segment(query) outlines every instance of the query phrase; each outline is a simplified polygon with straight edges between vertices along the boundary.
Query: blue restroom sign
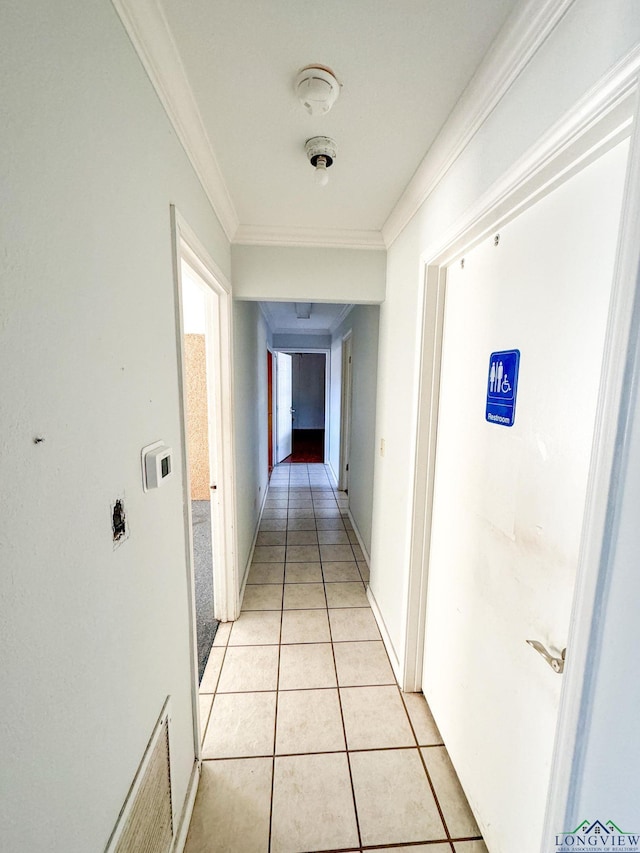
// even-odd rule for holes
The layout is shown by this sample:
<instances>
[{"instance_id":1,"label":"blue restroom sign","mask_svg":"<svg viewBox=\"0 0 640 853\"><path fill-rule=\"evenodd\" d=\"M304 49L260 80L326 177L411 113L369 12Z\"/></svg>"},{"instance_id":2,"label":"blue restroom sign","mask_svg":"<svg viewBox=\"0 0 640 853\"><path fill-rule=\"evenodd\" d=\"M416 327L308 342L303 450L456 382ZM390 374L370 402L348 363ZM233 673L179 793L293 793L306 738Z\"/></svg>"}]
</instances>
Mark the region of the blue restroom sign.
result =
<instances>
[{"instance_id":1,"label":"blue restroom sign","mask_svg":"<svg viewBox=\"0 0 640 853\"><path fill-rule=\"evenodd\" d=\"M490 355L487 387L486 420L492 423L509 427L513 426L515 419L515 410L518 380L520 354L520 350L510 350L495 352Z\"/></svg>"}]
</instances>

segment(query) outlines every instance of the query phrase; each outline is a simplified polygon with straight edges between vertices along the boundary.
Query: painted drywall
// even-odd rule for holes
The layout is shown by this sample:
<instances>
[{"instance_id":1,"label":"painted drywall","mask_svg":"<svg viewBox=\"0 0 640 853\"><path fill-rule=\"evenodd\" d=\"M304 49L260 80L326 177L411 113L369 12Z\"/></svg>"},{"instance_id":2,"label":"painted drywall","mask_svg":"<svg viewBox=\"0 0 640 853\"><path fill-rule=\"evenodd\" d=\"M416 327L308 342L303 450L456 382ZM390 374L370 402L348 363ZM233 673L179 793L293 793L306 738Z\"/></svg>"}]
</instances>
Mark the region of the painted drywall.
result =
<instances>
[{"instance_id":1,"label":"painted drywall","mask_svg":"<svg viewBox=\"0 0 640 853\"><path fill-rule=\"evenodd\" d=\"M180 424L170 218L170 203L177 207L226 275L230 272L230 251L223 233L111 4L105 0L71 0L63 5L35 0L28 5L4 4L0 13L2 36L3 119L0 126L2 204L0 213L2 402L0 406L2 521L0 528L0 643L2 654L0 849L33 853L81 853L104 850L166 697L171 696L171 753L174 809L179 818L194 761L188 605L180 450ZM141 479L140 448L160 438L174 449L174 473L161 489L144 494ZM123 498L130 537L113 549L111 503Z\"/></svg>"},{"instance_id":2,"label":"painted drywall","mask_svg":"<svg viewBox=\"0 0 640 853\"><path fill-rule=\"evenodd\" d=\"M309 353L292 353L292 407L295 411L293 415L293 430L305 429L320 430L325 428L325 374L326 358L325 354Z\"/></svg>"},{"instance_id":3,"label":"painted drywall","mask_svg":"<svg viewBox=\"0 0 640 853\"><path fill-rule=\"evenodd\" d=\"M234 365L234 410L236 467L237 533L238 564L241 584L247 571L260 513L268 483L267 402L267 330L266 323L257 302L233 301Z\"/></svg>"},{"instance_id":4,"label":"painted drywall","mask_svg":"<svg viewBox=\"0 0 640 853\"><path fill-rule=\"evenodd\" d=\"M232 267L235 297L242 299L266 299L277 301L379 303L385 299L386 251L374 250L286 247L234 245L232 249Z\"/></svg>"},{"instance_id":5,"label":"painted drywall","mask_svg":"<svg viewBox=\"0 0 640 853\"><path fill-rule=\"evenodd\" d=\"M337 477L339 473L341 376L342 370L342 340L350 330L352 334L352 411L349 470L349 508L367 551L370 553L372 530L373 482L375 447L376 400L378 361L378 345L379 307L356 305L334 334L331 350L331 405L329 455L331 467Z\"/></svg>"},{"instance_id":6,"label":"painted drywall","mask_svg":"<svg viewBox=\"0 0 640 853\"><path fill-rule=\"evenodd\" d=\"M574 3L546 43L542 46L428 199L388 250L386 298L381 306L376 440L385 439L385 456L376 455L373 521L371 586L394 651L403 659L414 468L415 430L418 382L417 333L421 286L421 254L437 243L471 205L520 158L553 123L561 118L590 87L639 42L640 34L640 5L632 0L613 0L604 5L598 0L584 0Z\"/></svg>"},{"instance_id":7,"label":"painted drywall","mask_svg":"<svg viewBox=\"0 0 640 853\"><path fill-rule=\"evenodd\" d=\"M430 552L423 689L490 850L500 853L539 853L562 680L525 642L539 639L548 649L566 649L580 545L611 284L613 275L628 150L627 141L606 154L500 230L498 247L491 236L448 269L433 517ZM491 352L519 348L520 366L514 426L510 428L485 420L485 401Z\"/></svg>"},{"instance_id":8,"label":"painted drywall","mask_svg":"<svg viewBox=\"0 0 640 853\"><path fill-rule=\"evenodd\" d=\"M273 335L273 346L282 349L328 349L331 345L331 335L295 334L290 334L278 333Z\"/></svg>"}]
</instances>

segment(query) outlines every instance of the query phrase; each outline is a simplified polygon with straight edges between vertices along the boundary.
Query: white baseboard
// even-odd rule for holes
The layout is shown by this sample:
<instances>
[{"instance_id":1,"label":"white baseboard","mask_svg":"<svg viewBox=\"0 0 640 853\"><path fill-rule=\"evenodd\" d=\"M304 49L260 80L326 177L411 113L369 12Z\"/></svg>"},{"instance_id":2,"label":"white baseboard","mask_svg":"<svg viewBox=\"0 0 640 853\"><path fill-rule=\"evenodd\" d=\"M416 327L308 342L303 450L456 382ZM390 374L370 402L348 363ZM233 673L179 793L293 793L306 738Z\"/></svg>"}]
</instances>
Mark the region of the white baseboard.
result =
<instances>
[{"instance_id":1,"label":"white baseboard","mask_svg":"<svg viewBox=\"0 0 640 853\"><path fill-rule=\"evenodd\" d=\"M240 602L239 607L241 608L250 568L252 562L263 513L269 488L269 485L267 484L261 505L254 533L253 539L248 558L244 568L242 581L240 586L239 601Z\"/></svg>"},{"instance_id":2,"label":"white baseboard","mask_svg":"<svg viewBox=\"0 0 640 853\"><path fill-rule=\"evenodd\" d=\"M402 674L399 660L380 611L379 607L371 590L370 585L367 588L367 596L382 637L382 639L390 660L394 674L401 688L402 688Z\"/></svg>"},{"instance_id":3,"label":"white baseboard","mask_svg":"<svg viewBox=\"0 0 640 853\"><path fill-rule=\"evenodd\" d=\"M364 544L363 539L355 521L351 512L350 508L347 508L347 513L352 525L354 531L361 549L364 555L366 563L370 568L370 556L365 545Z\"/></svg>"},{"instance_id":4,"label":"white baseboard","mask_svg":"<svg viewBox=\"0 0 640 853\"><path fill-rule=\"evenodd\" d=\"M339 480L329 460L325 464L329 472L330 477L333 482L333 488L338 490L339 486Z\"/></svg>"},{"instance_id":5,"label":"white baseboard","mask_svg":"<svg viewBox=\"0 0 640 853\"><path fill-rule=\"evenodd\" d=\"M201 766L200 762L196 760L194 763L181 816L179 822L172 849L172 853L183 853L187 837L193 811L199 783Z\"/></svg>"}]
</instances>

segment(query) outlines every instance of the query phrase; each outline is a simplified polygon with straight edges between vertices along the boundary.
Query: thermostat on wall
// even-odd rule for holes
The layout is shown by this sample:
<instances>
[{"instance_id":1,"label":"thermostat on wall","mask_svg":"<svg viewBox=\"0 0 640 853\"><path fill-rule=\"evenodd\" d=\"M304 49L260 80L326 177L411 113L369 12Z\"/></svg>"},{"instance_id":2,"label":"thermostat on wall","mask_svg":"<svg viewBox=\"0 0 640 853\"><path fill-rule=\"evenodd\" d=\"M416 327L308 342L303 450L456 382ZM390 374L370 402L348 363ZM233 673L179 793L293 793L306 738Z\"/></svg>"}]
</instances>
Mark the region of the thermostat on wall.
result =
<instances>
[{"instance_id":1,"label":"thermostat on wall","mask_svg":"<svg viewBox=\"0 0 640 853\"><path fill-rule=\"evenodd\" d=\"M166 446L161 440L143 448L142 455L143 488L145 492L158 487L163 484L171 474L173 465L172 449Z\"/></svg>"}]
</instances>

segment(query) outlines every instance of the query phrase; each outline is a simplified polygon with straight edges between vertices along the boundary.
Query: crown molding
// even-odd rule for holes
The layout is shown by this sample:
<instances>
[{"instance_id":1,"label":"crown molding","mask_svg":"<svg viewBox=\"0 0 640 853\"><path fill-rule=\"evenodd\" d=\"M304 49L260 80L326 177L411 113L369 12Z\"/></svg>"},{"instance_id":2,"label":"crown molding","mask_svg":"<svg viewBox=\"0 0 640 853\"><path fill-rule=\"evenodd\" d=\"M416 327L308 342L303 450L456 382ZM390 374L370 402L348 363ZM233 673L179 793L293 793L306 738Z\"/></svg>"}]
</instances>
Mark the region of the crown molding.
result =
<instances>
[{"instance_id":1,"label":"crown molding","mask_svg":"<svg viewBox=\"0 0 640 853\"><path fill-rule=\"evenodd\" d=\"M177 48L164 13L156 0L111 0L179 139L195 171L228 239L232 240L238 228L239 220L206 131Z\"/></svg>"},{"instance_id":2,"label":"crown molding","mask_svg":"<svg viewBox=\"0 0 640 853\"><path fill-rule=\"evenodd\" d=\"M329 331L332 335L351 312L355 306L354 304L346 304L342 310L337 316L331 325Z\"/></svg>"},{"instance_id":3,"label":"crown molding","mask_svg":"<svg viewBox=\"0 0 640 853\"><path fill-rule=\"evenodd\" d=\"M259 301L258 304L260 310L266 322L269 329L273 334L273 326L275 319L272 311L270 307L268 302Z\"/></svg>"},{"instance_id":4,"label":"crown molding","mask_svg":"<svg viewBox=\"0 0 640 853\"><path fill-rule=\"evenodd\" d=\"M325 229L302 227L276 227L239 225L233 240L233 244L249 245L299 247L343 248L370 250L385 250L386 246L381 231L338 229Z\"/></svg>"},{"instance_id":5,"label":"crown molding","mask_svg":"<svg viewBox=\"0 0 640 853\"><path fill-rule=\"evenodd\" d=\"M507 20L468 86L462 94L426 155L383 226L382 233L387 248L391 245L436 187L533 56L562 19L575 0L524 0Z\"/></svg>"}]
</instances>

